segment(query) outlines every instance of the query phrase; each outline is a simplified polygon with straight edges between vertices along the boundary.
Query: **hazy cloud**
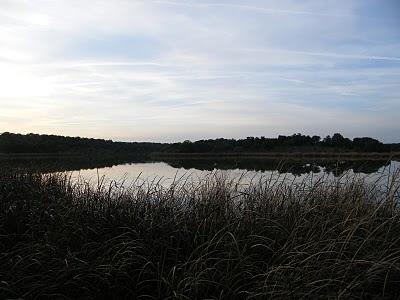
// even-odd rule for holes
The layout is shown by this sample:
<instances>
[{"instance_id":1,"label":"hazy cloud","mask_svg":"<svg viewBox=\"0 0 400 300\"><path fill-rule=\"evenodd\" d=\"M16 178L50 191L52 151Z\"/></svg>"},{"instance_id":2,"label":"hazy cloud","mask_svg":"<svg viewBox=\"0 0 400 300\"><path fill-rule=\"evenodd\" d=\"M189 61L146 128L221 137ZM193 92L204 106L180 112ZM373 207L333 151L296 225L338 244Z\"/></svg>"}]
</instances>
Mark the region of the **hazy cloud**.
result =
<instances>
[{"instance_id":1,"label":"hazy cloud","mask_svg":"<svg viewBox=\"0 0 400 300\"><path fill-rule=\"evenodd\" d=\"M242 137L252 135L272 136L297 132L325 135L338 131L350 136L373 135L387 141L398 141L399 122L396 114L400 109L400 30L400 11L396 1L358 0L348 1L240 0L198 1L191 0L115 1L47 1L3 0L0 6L0 131L41 132L131 140L154 140L165 141L217 137Z\"/></svg>"}]
</instances>

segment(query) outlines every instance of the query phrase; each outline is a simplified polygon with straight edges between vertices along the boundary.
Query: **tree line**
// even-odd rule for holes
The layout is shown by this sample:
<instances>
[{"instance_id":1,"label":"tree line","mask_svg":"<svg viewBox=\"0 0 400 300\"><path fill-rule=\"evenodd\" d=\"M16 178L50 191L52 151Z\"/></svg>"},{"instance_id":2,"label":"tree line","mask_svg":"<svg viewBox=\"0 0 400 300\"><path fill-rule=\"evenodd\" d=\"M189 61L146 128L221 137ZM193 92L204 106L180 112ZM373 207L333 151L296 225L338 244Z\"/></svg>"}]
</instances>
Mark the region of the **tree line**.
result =
<instances>
[{"instance_id":1,"label":"tree line","mask_svg":"<svg viewBox=\"0 0 400 300\"><path fill-rule=\"evenodd\" d=\"M201 140L194 142L187 140L182 143L175 143L167 147L167 152L197 153L220 152L246 152L291 151L322 151L337 150L363 152L387 152L400 150L400 144L384 144L378 140L368 137L359 137L352 139L344 137L339 133L336 133L331 136L329 135L324 138L314 135L315 136L303 135L299 133L289 136L279 135L278 138L252 137L248 137L245 139L226 139L222 138L216 139Z\"/></svg>"},{"instance_id":2,"label":"tree line","mask_svg":"<svg viewBox=\"0 0 400 300\"><path fill-rule=\"evenodd\" d=\"M83 153L100 153L145 153L163 150L160 143L144 143L132 142L128 143L122 142L114 142L110 140L88 138L51 135L27 134L25 135L6 132L0 135L0 153Z\"/></svg>"},{"instance_id":3,"label":"tree line","mask_svg":"<svg viewBox=\"0 0 400 300\"><path fill-rule=\"evenodd\" d=\"M347 138L338 133L326 137L303 135L299 133L288 136L280 135L276 138L256 137L248 137L244 139L227 139L223 138L202 140L192 142L188 140L177 143L122 142L115 142L110 140L50 135L28 134L25 135L6 132L0 135L0 153L119 153L123 154L130 153L146 154L154 152L189 153L259 152L278 151L330 151L334 150L364 152L381 152L400 151L400 144L385 144L373 138L367 137L359 137L352 139Z\"/></svg>"}]
</instances>

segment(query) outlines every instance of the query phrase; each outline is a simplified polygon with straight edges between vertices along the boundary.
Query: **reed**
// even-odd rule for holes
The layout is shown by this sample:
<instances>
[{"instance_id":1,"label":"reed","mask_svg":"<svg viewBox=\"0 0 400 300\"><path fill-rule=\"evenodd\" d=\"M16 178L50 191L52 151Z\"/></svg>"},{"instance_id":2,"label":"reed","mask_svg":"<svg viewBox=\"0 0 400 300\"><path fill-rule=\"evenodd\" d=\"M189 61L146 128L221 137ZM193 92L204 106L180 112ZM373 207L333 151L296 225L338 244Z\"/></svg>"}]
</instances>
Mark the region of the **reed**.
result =
<instances>
[{"instance_id":1,"label":"reed","mask_svg":"<svg viewBox=\"0 0 400 300\"><path fill-rule=\"evenodd\" d=\"M213 173L198 182L177 180L168 188L156 182L134 182L129 186L114 182L107 184L100 177L96 186L80 181L72 181L70 175L65 173L51 175L1 172L0 180L0 298L119 299L305 299L313 298L370 299L390 299L400 297L400 221L399 202L400 171L393 169L390 176L382 177L371 183L361 177L347 174L335 179L321 178L317 180L309 178L299 183L272 176L258 181L244 184L240 178L230 178L222 173Z\"/></svg>"}]
</instances>

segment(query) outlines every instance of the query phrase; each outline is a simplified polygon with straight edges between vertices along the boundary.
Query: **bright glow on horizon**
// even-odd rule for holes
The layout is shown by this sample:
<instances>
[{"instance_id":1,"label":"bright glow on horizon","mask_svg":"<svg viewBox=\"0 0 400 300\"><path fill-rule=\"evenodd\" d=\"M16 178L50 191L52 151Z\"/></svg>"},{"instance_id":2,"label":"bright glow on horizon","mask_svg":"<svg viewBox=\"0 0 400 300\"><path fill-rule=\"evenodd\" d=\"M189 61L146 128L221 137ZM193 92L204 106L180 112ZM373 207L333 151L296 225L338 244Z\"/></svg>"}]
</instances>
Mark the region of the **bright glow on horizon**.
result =
<instances>
[{"instance_id":1,"label":"bright glow on horizon","mask_svg":"<svg viewBox=\"0 0 400 300\"><path fill-rule=\"evenodd\" d=\"M309 0L300 2L295 0L165 0L39 1L3 0L0 5L0 131L26 133L30 132L92 137L129 141L177 141L219 137L274 136L295 133L325 135L339 132L348 137L371 136L387 142L400 142L400 122L398 118L400 103L400 5L397 0L349 0L329 1Z\"/></svg>"}]
</instances>

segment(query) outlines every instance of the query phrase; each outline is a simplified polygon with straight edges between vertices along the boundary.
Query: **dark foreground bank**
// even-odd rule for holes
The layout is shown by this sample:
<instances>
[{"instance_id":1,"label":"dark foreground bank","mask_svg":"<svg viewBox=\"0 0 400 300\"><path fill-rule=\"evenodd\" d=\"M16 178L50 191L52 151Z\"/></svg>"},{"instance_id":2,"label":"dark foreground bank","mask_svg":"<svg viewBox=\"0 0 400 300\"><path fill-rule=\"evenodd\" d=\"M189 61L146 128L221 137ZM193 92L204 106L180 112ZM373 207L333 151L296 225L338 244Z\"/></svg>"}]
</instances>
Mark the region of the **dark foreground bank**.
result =
<instances>
[{"instance_id":1,"label":"dark foreground bank","mask_svg":"<svg viewBox=\"0 0 400 300\"><path fill-rule=\"evenodd\" d=\"M270 180L250 186L241 186L220 175L212 175L199 184L178 183L167 190L153 183L127 189L100 186L93 189L84 184L72 184L66 175L26 175L10 172L0 173L0 298L117 299L263 299L335 298L348 299L391 299L400 297L400 213L398 205L400 180L398 172L371 185L356 177L343 178L334 182L320 181L311 185L305 182L297 185Z\"/></svg>"}]
</instances>

